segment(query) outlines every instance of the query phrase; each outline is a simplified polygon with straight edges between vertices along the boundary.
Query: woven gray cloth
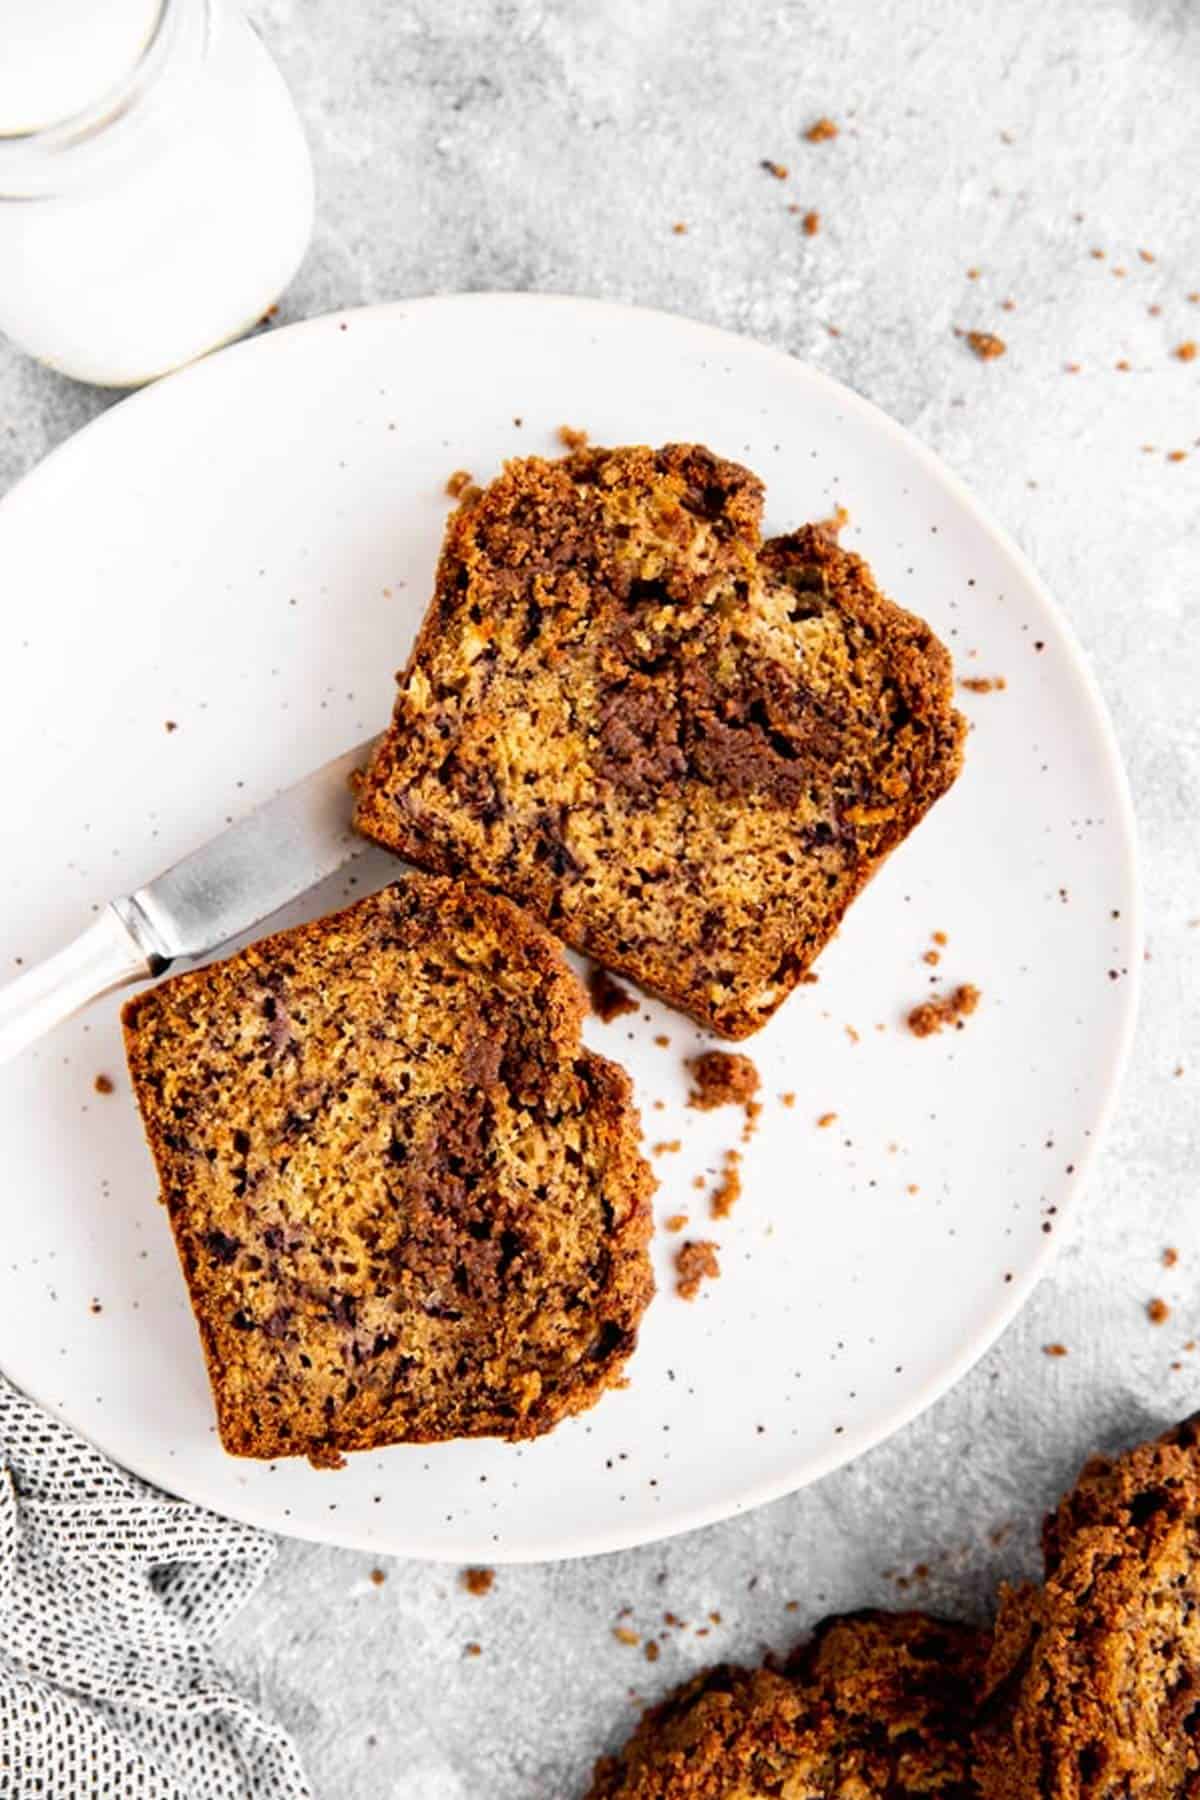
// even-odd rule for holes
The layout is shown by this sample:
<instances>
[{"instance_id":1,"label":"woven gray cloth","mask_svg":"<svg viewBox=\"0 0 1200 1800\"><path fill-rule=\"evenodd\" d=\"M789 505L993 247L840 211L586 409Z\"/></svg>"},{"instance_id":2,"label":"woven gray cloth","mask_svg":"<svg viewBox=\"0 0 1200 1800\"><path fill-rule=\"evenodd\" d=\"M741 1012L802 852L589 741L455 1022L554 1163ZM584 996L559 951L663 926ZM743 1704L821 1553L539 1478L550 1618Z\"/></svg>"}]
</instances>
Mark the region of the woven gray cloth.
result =
<instances>
[{"instance_id":1,"label":"woven gray cloth","mask_svg":"<svg viewBox=\"0 0 1200 1800\"><path fill-rule=\"evenodd\" d=\"M4 1800L297 1800L312 1800L296 1754L284 1731L221 1682L211 1643L258 1587L274 1556L268 1535L165 1496L125 1472L50 1417L0 1377L0 1797Z\"/></svg>"}]
</instances>

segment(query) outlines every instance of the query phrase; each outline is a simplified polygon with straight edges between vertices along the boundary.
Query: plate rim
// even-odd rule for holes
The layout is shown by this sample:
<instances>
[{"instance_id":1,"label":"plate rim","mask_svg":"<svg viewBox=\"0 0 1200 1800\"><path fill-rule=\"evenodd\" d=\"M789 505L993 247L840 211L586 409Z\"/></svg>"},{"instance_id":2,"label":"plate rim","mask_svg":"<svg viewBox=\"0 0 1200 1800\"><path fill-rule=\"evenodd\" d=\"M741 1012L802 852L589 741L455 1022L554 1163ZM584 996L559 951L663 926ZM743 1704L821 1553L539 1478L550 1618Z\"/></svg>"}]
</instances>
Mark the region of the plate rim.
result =
<instances>
[{"instance_id":1,"label":"plate rim","mask_svg":"<svg viewBox=\"0 0 1200 1800\"><path fill-rule=\"evenodd\" d=\"M732 348L785 367L789 378L814 384L904 451L991 542L1055 623L1089 718L1114 804L1112 823L1121 854L1118 872L1128 893L1122 919L1130 949L1129 969L1090 1135L1075 1157L1076 1168L1059 1209L1063 1230L1047 1235L957 1347L909 1398L881 1410L874 1423L834 1441L825 1452L808 1455L802 1471L759 1481L738 1499L677 1507L651 1536L635 1524L622 1529L616 1516L605 1531L550 1538L540 1549L489 1545L486 1560L497 1565L518 1566L615 1553L660 1542L737 1517L806 1488L889 1441L956 1386L1013 1323L1077 1226L1093 1170L1108 1136L1129 1064L1139 1012L1144 934L1144 898L1137 825L1129 779L1107 702L1073 624L1014 536L993 518L952 467L891 415L846 383L774 344L663 308L564 293L486 290L429 295L330 310L223 347L122 396L49 451L0 497L0 535L14 506L24 504L49 468L57 469L115 417L143 411L206 377L208 368L234 359L292 353L309 338L326 337L355 319L402 321L413 313L446 310L578 310L596 319L649 320L711 340L715 350ZM401 1518L399 1531L367 1532L341 1520L319 1533L236 1491L217 1505L180 1492L156 1465L152 1475L131 1461L118 1464L160 1491L285 1538L453 1565L481 1555L478 1537L449 1537L434 1550L405 1543ZM50 1400L23 1388L36 1403L115 1463L114 1453Z\"/></svg>"}]
</instances>

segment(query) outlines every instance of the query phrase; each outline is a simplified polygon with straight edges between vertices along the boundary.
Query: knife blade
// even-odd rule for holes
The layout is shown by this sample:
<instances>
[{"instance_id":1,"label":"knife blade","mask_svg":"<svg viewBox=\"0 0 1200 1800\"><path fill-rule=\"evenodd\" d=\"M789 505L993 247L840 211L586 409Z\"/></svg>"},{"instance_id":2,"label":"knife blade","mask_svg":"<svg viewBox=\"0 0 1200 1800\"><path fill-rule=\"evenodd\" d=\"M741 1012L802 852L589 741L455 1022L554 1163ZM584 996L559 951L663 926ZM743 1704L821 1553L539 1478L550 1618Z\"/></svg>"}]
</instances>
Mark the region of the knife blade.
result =
<instances>
[{"instance_id":1,"label":"knife blade","mask_svg":"<svg viewBox=\"0 0 1200 1800\"><path fill-rule=\"evenodd\" d=\"M163 974L176 960L204 955L267 918L335 872L365 848L365 841L352 830L350 776L367 761L375 740L366 741L287 788L143 886L110 902L91 926L70 945L0 989L0 1061L4 1061L98 996L136 980Z\"/></svg>"}]
</instances>

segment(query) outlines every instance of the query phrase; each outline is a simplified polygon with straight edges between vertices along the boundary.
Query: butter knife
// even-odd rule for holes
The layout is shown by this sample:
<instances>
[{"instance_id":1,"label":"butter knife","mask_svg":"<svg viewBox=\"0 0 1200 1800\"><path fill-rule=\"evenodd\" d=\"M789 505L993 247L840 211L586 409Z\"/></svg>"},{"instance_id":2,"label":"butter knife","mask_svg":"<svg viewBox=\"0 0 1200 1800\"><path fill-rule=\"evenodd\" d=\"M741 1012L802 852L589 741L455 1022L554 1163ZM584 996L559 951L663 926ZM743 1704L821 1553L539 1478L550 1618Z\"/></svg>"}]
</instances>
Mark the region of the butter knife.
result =
<instances>
[{"instance_id":1,"label":"butter knife","mask_svg":"<svg viewBox=\"0 0 1200 1800\"><path fill-rule=\"evenodd\" d=\"M70 944L0 989L0 1062L6 1061L91 1001L117 988L165 973L177 960L201 957L266 918L332 874L365 848L365 841L351 830L351 773L364 765L373 747L373 739L345 753L283 791L138 890L110 901L91 925Z\"/></svg>"}]
</instances>

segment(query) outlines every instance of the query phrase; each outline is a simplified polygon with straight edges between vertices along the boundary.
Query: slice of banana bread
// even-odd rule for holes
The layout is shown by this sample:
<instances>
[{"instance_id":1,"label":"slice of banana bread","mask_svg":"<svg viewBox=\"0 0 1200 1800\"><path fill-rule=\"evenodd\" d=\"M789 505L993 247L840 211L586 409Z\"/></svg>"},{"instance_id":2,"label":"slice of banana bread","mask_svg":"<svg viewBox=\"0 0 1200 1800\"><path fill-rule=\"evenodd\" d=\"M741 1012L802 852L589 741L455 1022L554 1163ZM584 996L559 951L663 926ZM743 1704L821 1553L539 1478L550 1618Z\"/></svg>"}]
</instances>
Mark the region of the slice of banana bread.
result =
<instances>
[{"instance_id":1,"label":"slice of banana bread","mask_svg":"<svg viewBox=\"0 0 1200 1800\"><path fill-rule=\"evenodd\" d=\"M1200 1793L1200 1418L1193 1416L1158 1439L1114 1459L1095 1457L1084 1466L1074 1488L1044 1523L1045 1584L1002 1591L977 1740L977 1783L983 1800L1178 1800Z\"/></svg>"},{"instance_id":2,"label":"slice of banana bread","mask_svg":"<svg viewBox=\"0 0 1200 1800\"><path fill-rule=\"evenodd\" d=\"M480 1435L531 1438L590 1405L619 1377L653 1287L648 1258L652 1178L638 1151L638 1126L625 1073L579 1044L586 999L551 936L506 901L441 878L413 875L335 915L281 934L139 995L123 1011L129 1063L206 1354L223 1444L231 1453L264 1458L305 1453L315 1464L336 1465L348 1449Z\"/></svg>"},{"instance_id":3,"label":"slice of banana bread","mask_svg":"<svg viewBox=\"0 0 1200 1800\"><path fill-rule=\"evenodd\" d=\"M950 658L926 625L881 595L864 563L817 526L761 543L762 486L750 472L695 445L583 450L559 462L520 459L450 518L431 605L399 687L393 722L361 785L356 823L368 835L429 869L467 874L533 908L562 938L731 1038L758 1029L806 971L867 879L951 783L960 768L963 722L953 709Z\"/></svg>"},{"instance_id":4,"label":"slice of banana bread","mask_svg":"<svg viewBox=\"0 0 1200 1800\"><path fill-rule=\"evenodd\" d=\"M597 1764L588 1800L922 1800L971 1800L970 1727L974 1690L986 1653L986 1635L918 1613L863 1612L826 1620L786 1674L721 1666L705 1671L648 1713L620 1754Z\"/></svg>"}]
</instances>

